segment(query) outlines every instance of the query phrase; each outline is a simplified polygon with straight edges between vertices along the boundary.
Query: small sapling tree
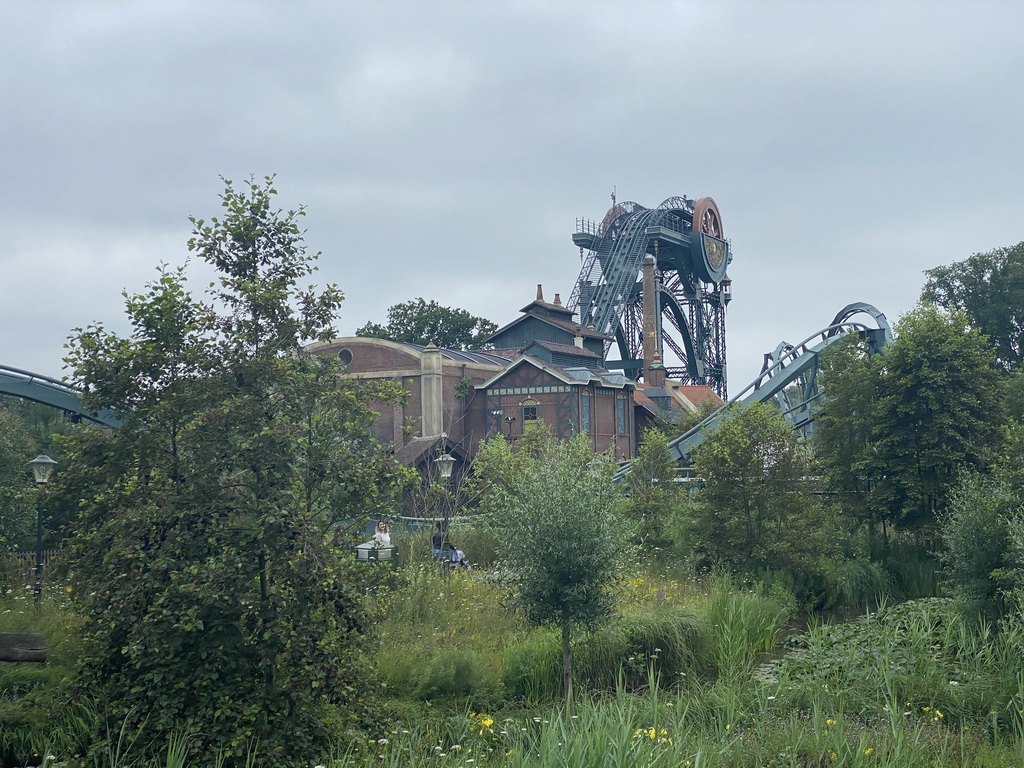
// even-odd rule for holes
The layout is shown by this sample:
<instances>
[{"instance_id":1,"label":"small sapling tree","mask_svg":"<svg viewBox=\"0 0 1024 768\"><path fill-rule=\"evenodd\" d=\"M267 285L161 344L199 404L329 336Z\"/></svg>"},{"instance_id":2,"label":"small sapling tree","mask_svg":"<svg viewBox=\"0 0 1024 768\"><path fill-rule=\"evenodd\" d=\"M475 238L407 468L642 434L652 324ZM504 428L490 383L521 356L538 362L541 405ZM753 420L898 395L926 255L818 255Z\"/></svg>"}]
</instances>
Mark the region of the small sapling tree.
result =
<instances>
[{"instance_id":1,"label":"small sapling tree","mask_svg":"<svg viewBox=\"0 0 1024 768\"><path fill-rule=\"evenodd\" d=\"M608 587L620 572L629 551L630 532L623 513L624 501L621 486L612 483L615 465L606 457L593 457L586 435L560 442L537 428L515 454L500 437L483 446L476 469L482 483L484 508L498 515L502 541L502 569L511 579L515 601L530 622L540 625L551 624L561 628L564 691L568 708L572 706L572 664L571 635L573 626L590 627L609 616L613 607Z\"/></svg>"}]
</instances>

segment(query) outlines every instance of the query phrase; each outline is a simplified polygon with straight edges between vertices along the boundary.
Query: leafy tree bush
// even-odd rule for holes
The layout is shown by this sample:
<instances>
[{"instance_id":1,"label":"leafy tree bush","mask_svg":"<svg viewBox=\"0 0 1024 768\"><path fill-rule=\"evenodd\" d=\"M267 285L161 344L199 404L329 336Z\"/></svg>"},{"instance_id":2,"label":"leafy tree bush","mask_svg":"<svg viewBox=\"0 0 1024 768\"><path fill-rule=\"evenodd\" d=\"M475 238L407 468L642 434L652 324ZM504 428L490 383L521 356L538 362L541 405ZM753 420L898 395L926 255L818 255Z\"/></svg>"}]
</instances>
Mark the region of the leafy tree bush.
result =
<instances>
[{"instance_id":1,"label":"leafy tree bush","mask_svg":"<svg viewBox=\"0 0 1024 768\"><path fill-rule=\"evenodd\" d=\"M393 305L388 310L388 323L384 325L370 322L355 331L357 336L387 339L394 341L423 345L432 343L439 347L455 349L470 349L479 348L487 338L497 330L497 325L490 320L472 315L464 309L444 307L434 300L427 302L422 297L410 301Z\"/></svg>"},{"instance_id":2,"label":"leafy tree bush","mask_svg":"<svg viewBox=\"0 0 1024 768\"><path fill-rule=\"evenodd\" d=\"M1018 368L1024 355L1024 242L1015 245L972 255L966 260L928 270L926 283L922 291L922 299L936 304L946 309L964 312L971 326L985 336L993 347L1000 366L1005 370L1013 370Z\"/></svg>"},{"instance_id":3,"label":"leafy tree bush","mask_svg":"<svg viewBox=\"0 0 1024 768\"><path fill-rule=\"evenodd\" d=\"M5 410L0 410L0 553L5 553L28 543L35 518L33 511L34 491L26 464L32 457L31 452L33 448L28 432L21 420Z\"/></svg>"},{"instance_id":4,"label":"leafy tree bush","mask_svg":"<svg viewBox=\"0 0 1024 768\"><path fill-rule=\"evenodd\" d=\"M771 405L759 403L744 407L739 407L724 416L721 428L705 440L695 453L694 468L703 486L698 492L690 530L697 552L709 566L720 565L736 571L753 572L779 569L797 571L814 570L819 557L836 553L835 533L808 480L810 457L806 447L797 442L793 429Z\"/></svg>"},{"instance_id":5,"label":"leafy tree bush","mask_svg":"<svg viewBox=\"0 0 1024 768\"><path fill-rule=\"evenodd\" d=\"M482 507L497 512L503 542L502 569L512 580L514 601L533 625L558 625L562 635L563 683L567 701L571 702L572 676L571 627L592 626L612 614L612 597L607 587L618 575L629 547L629 532L622 513L624 501L620 487L610 482L615 466L607 457L594 458L585 434L571 440L558 441L538 428L513 456L500 437L483 448L476 468L483 490Z\"/></svg>"},{"instance_id":6,"label":"leafy tree bush","mask_svg":"<svg viewBox=\"0 0 1024 768\"><path fill-rule=\"evenodd\" d=\"M1001 492L997 482L976 473L964 472L950 494L949 512L940 519L940 532L944 547L940 557L947 586L968 617L996 619L1005 612L1004 591L1006 585L1000 577L1009 563L1010 543L1007 512L1010 500Z\"/></svg>"},{"instance_id":7,"label":"leafy tree bush","mask_svg":"<svg viewBox=\"0 0 1024 768\"><path fill-rule=\"evenodd\" d=\"M862 523L882 523L885 534L893 524L908 531L933 532L936 515L946 507L948 492L960 467L983 468L996 454L1000 440L1004 391L992 348L976 329L971 329L964 314L947 312L925 303L904 316L895 326L896 338L883 355L868 359L853 343L826 357L820 377L823 393L822 407L816 419L816 448L824 476L840 498L847 515Z\"/></svg>"},{"instance_id":8,"label":"leafy tree bush","mask_svg":"<svg viewBox=\"0 0 1024 768\"><path fill-rule=\"evenodd\" d=\"M296 287L314 271L296 223L303 212L272 210L272 180L239 191L228 181L222 197L223 219L195 220L189 250L220 273L204 303L187 291L185 269L164 269L142 295L126 295L126 311L134 331L123 339L99 325L77 330L66 359L89 407L114 409L124 421L117 431L83 430L67 439L66 468L55 491L68 504L78 503L79 516L67 556L76 600L88 622L88 638L77 690L100 701L106 719L158 740L184 733L198 748L238 756L255 744L268 759L314 754L328 742L327 723L354 725L362 713L361 639L365 626L359 571L326 544L331 521L386 507L401 477L369 435L374 418L366 403L391 393L341 378L337 361L302 354L302 341L333 337L330 321L343 297L334 285L321 292Z\"/></svg>"},{"instance_id":9,"label":"leafy tree bush","mask_svg":"<svg viewBox=\"0 0 1024 768\"><path fill-rule=\"evenodd\" d=\"M655 550L666 550L673 545L671 522L682 501L685 490L676 480L676 461L671 457L666 433L652 428L646 432L635 460L631 461L630 470L626 480L631 502L630 511L638 525L637 532L640 543Z\"/></svg>"}]
</instances>

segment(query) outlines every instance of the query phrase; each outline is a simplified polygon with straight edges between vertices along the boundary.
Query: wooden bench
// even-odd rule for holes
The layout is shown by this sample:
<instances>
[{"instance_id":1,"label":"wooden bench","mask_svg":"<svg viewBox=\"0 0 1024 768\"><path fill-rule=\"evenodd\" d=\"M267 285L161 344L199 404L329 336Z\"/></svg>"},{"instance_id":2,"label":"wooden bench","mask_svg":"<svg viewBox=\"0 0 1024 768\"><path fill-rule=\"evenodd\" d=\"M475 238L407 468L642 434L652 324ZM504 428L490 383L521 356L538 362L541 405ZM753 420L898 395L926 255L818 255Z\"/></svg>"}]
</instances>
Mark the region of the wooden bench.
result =
<instances>
[{"instance_id":1,"label":"wooden bench","mask_svg":"<svg viewBox=\"0 0 1024 768\"><path fill-rule=\"evenodd\" d=\"M41 633L0 633L0 662L45 662L47 657L47 649L45 635Z\"/></svg>"}]
</instances>

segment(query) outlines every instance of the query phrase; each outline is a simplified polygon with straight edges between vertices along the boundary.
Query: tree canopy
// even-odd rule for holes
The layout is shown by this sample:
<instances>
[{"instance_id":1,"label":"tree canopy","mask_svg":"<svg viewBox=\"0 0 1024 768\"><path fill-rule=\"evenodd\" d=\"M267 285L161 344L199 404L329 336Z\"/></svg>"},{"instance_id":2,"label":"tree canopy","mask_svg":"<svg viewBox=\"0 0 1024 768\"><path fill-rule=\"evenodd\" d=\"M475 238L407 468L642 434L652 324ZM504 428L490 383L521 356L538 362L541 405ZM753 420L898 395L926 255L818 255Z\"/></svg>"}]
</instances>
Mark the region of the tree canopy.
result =
<instances>
[{"instance_id":1,"label":"tree canopy","mask_svg":"<svg viewBox=\"0 0 1024 768\"><path fill-rule=\"evenodd\" d=\"M222 218L195 220L189 250L220 273L203 301L189 293L185 269L163 269L142 294L124 294L132 332L123 338L98 325L76 330L66 358L87 407L115 409L124 421L119 430L83 429L67 439L66 466L52 495L80 510L67 554L75 597L88 622L88 638L78 686L82 696L95 696L113 721L160 739L175 731L216 752L239 756L254 742L271 757L299 747L308 752L328 739L324 720L360 717L360 637L366 627L358 574L328 547L330 522L386 506L401 477L370 435L374 416L366 403L390 394L387 387L372 389L341 376L337 360L303 354L302 342L336 336L329 323L343 296L334 285L320 291L297 286L315 270L297 228L302 211L274 211L272 179L239 190L226 181Z\"/></svg>"},{"instance_id":2,"label":"tree canopy","mask_svg":"<svg viewBox=\"0 0 1024 768\"><path fill-rule=\"evenodd\" d=\"M743 407L735 407L723 417L721 429L707 438L695 452L694 470L703 483L694 512L692 532L697 552L705 562L748 570L789 568L795 571L808 570L817 558L833 550L824 525L821 507L807 481L810 456L805 445L799 444L792 428L771 403L756 403Z\"/></svg>"},{"instance_id":3,"label":"tree canopy","mask_svg":"<svg viewBox=\"0 0 1024 768\"><path fill-rule=\"evenodd\" d=\"M963 311L971 326L986 336L994 347L999 364L1005 370L1013 370L1020 366L1024 352L1024 241L1014 246L1000 248L984 253L975 254L962 261L926 271L927 280L922 292L922 300L933 302L946 309Z\"/></svg>"},{"instance_id":4,"label":"tree canopy","mask_svg":"<svg viewBox=\"0 0 1024 768\"><path fill-rule=\"evenodd\" d=\"M25 464L32 458L33 445L28 431L23 422L7 410L0 408L0 553L27 544L31 529L34 495L28 469Z\"/></svg>"},{"instance_id":5,"label":"tree canopy","mask_svg":"<svg viewBox=\"0 0 1024 768\"><path fill-rule=\"evenodd\" d=\"M475 467L482 490L484 509L501 511L502 569L512 580L514 601L530 622L561 627L564 687L567 697L571 697L572 661L570 640L572 626L591 626L611 615L613 599L607 587L620 571L626 553L630 551L630 534L622 513L625 504L621 487L611 482L615 464L606 457L595 458L585 435L561 442L539 427L526 436L514 453L506 440L498 437L483 444Z\"/></svg>"},{"instance_id":6,"label":"tree canopy","mask_svg":"<svg viewBox=\"0 0 1024 768\"><path fill-rule=\"evenodd\" d=\"M388 323L384 325L370 322L356 330L356 336L388 339L393 341L423 345L432 343L439 347L461 350L479 348L483 343L497 328L496 324L484 318L475 316L462 309L445 307L433 300L427 302L422 297L392 306L388 309Z\"/></svg>"},{"instance_id":7,"label":"tree canopy","mask_svg":"<svg viewBox=\"0 0 1024 768\"><path fill-rule=\"evenodd\" d=\"M861 517L916 530L933 526L937 512L941 511L960 467L983 467L999 446L1004 394L992 347L977 329L971 329L964 313L944 311L934 305L922 304L900 319L895 328L895 340L881 357L869 358L851 344L827 356L820 377L824 396L815 424L817 452L825 475L833 488L845 497L846 503L860 510Z\"/></svg>"}]
</instances>

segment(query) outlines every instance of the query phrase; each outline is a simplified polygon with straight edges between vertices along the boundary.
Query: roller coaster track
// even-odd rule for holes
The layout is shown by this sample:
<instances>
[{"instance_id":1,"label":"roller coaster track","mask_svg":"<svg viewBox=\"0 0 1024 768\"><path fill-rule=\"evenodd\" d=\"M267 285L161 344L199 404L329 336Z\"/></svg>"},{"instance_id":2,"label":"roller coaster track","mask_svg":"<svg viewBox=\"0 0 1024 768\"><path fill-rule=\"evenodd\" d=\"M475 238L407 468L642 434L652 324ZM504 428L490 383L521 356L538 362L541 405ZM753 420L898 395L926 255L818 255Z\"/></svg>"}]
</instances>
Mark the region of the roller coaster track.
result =
<instances>
[{"instance_id":1,"label":"roller coaster track","mask_svg":"<svg viewBox=\"0 0 1024 768\"><path fill-rule=\"evenodd\" d=\"M784 416L800 434L806 437L812 433L814 416L820 397L816 379L822 353L834 344L856 333L864 342L869 353L881 353L892 340L892 330L884 315L870 304L854 303L842 309L828 326L795 345L783 342L771 353L765 354L762 370L754 380L724 405L687 432L669 443L672 456L683 465L690 465L693 453L707 437L715 434L721 427L728 412L757 403L775 400ZM621 479L630 469L628 461L620 466L615 479ZM874 322L874 326L852 319L861 314L868 315Z\"/></svg>"},{"instance_id":2,"label":"roller coaster track","mask_svg":"<svg viewBox=\"0 0 1024 768\"><path fill-rule=\"evenodd\" d=\"M82 391L56 379L0 364L0 394L8 394L57 408L71 415L72 419L77 421L83 419L110 427L119 427L121 422L112 411L104 410L94 414L83 409L80 399Z\"/></svg>"}]
</instances>

